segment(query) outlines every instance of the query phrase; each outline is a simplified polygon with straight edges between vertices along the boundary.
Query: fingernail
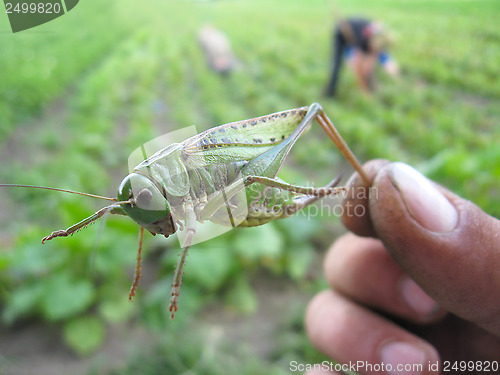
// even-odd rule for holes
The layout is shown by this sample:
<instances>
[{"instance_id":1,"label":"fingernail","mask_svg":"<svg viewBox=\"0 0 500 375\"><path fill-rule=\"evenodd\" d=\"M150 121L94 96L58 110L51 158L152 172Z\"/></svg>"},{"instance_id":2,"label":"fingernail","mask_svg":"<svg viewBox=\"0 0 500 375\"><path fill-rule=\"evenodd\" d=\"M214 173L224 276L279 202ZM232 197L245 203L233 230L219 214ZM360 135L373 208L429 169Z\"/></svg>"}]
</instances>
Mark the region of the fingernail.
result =
<instances>
[{"instance_id":1,"label":"fingernail","mask_svg":"<svg viewBox=\"0 0 500 375\"><path fill-rule=\"evenodd\" d=\"M400 193L410 214L420 225L433 232L444 233L452 231L456 226L458 222L458 213L454 207L442 193L438 191L432 183L415 169L403 163L393 163L390 168L390 175L393 183Z\"/></svg>"},{"instance_id":2,"label":"fingernail","mask_svg":"<svg viewBox=\"0 0 500 375\"><path fill-rule=\"evenodd\" d=\"M431 316L439 310L439 305L431 297L427 295L415 281L406 275L403 275L400 281L400 288L402 296L407 305L416 312L420 315L425 316Z\"/></svg>"},{"instance_id":3,"label":"fingernail","mask_svg":"<svg viewBox=\"0 0 500 375\"><path fill-rule=\"evenodd\" d=\"M419 371L420 366L424 367L425 355L424 351L414 345L404 342L391 342L383 346L380 352L381 361L384 363L386 372L390 374L399 375L419 374L422 371Z\"/></svg>"}]
</instances>

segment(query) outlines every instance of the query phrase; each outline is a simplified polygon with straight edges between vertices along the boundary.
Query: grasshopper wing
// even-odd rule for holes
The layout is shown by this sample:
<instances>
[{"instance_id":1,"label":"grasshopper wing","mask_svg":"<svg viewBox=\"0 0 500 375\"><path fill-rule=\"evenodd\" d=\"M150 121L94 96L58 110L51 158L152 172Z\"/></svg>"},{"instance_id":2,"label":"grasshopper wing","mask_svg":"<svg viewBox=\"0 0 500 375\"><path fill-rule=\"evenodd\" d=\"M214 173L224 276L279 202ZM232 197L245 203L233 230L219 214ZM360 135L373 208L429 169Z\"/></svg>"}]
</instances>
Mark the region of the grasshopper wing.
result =
<instances>
[{"instance_id":1,"label":"grasshopper wing","mask_svg":"<svg viewBox=\"0 0 500 375\"><path fill-rule=\"evenodd\" d=\"M230 163L240 161L248 161L264 153L288 138L297 127L307 112L307 106L241 121L225 124L205 131L182 142L183 150L183 158L186 164L196 165L200 163L211 164Z\"/></svg>"}]
</instances>

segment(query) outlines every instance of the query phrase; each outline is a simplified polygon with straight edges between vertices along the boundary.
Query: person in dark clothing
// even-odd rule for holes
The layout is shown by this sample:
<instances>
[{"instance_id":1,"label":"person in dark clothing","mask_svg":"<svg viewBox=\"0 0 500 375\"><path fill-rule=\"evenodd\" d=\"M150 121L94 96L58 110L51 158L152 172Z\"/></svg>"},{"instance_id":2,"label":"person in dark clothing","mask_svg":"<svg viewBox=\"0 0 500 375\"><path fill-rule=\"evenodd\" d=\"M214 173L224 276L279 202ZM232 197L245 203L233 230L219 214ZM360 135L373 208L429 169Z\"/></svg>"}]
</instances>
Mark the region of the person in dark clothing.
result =
<instances>
[{"instance_id":1,"label":"person in dark clothing","mask_svg":"<svg viewBox=\"0 0 500 375\"><path fill-rule=\"evenodd\" d=\"M374 68L377 61L380 62L383 67L391 76L398 76L398 68L396 62L387 54L386 50L390 43L390 38L386 30L380 23L361 18L350 18L339 22L334 31L333 42L332 72L329 82L325 91L325 95L332 97L336 95L337 88L341 66L345 57L348 61L350 66L355 73L359 85L364 92L369 93L374 90L373 77Z\"/></svg>"}]
</instances>

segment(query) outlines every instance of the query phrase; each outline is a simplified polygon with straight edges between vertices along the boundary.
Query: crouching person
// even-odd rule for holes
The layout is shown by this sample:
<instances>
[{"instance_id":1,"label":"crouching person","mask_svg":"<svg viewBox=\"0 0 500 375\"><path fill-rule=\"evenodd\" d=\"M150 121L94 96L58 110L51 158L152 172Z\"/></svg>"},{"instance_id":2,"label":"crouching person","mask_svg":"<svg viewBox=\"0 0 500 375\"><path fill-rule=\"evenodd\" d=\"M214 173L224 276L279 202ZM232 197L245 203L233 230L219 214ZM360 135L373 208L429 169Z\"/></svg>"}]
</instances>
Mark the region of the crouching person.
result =
<instances>
[{"instance_id":1,"label":"crouching person","mask_svg":"<svg viewBox=\"0 0 500 375\"><path fill-rule=\"evenodd\" d=\"M236 66L236 61L231 48L229 40L225 34L211 26L204 26L198 34L198 40L204 52L209 67L214 71L222 75L227 76Z\"/></svg>"},{"instance_id":2,"label":"crouching person","mask_svg":"<svg viewBox=\"0 0 500 375\"><path fill-rule=\"evenodd\" d=\"M361 18L352 18L339 21L334 31L333 40L333 45L332 68L329 82L325 91L325 96L334 97L337 93L337 89L341 68L345 58L349 66L355 74L357 82L363 92L368 94L374 91L374 70L377 62L379 62L387 73L394 77L398 77L399 71L397 63L392 59L387 50L391 43L391 38L384 26L380 23Z\"/></svg>"}]
</instances>

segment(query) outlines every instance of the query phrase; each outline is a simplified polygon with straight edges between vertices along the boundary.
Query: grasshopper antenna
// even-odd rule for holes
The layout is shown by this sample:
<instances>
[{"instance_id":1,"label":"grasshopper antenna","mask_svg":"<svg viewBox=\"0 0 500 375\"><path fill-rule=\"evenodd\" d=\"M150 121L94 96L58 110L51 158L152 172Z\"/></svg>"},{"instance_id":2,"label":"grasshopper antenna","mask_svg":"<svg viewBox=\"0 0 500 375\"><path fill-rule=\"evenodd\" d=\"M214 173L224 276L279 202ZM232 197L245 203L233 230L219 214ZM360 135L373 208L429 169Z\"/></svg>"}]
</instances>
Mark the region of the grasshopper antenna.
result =
<instances>
[{"instance_id":1,"label":"grasshopper antenna","mask_svg":"<svg viewBox=\"0 0 500 375\"><path fill-rule=\"evenodd\" d=\"M105 197L97 195L73 191L71 190L48 187L30 185L12 184L0 184L0 187L18 187L40 189L63 192L85 196L100 199L111 201L116 203L99 210L92 215L76 224L64 230L58 230L43 238L42 243L57 237L67 237L86 227L105 215L109 213L113 213L113 210L118 208L124 204L134 204L135 200L122 201L118 201L118 199L114 198Z\"/></svg>"},{"instance_id":2,"label":"grasshopper antenna","mask_svg":"<svg viewBox=\"0 0 500 375\"><path fill-rule=\"evenodd\" d=\"M0 187L20 187L24 188L41 189L55 191L68 193L80 195L100 199L116 202L118 201L116 198L112 198L91 194L74 191L70 190L57 188L38 186L31 185L9 184L0 184Z\"/></svg>"}]
</instances>

